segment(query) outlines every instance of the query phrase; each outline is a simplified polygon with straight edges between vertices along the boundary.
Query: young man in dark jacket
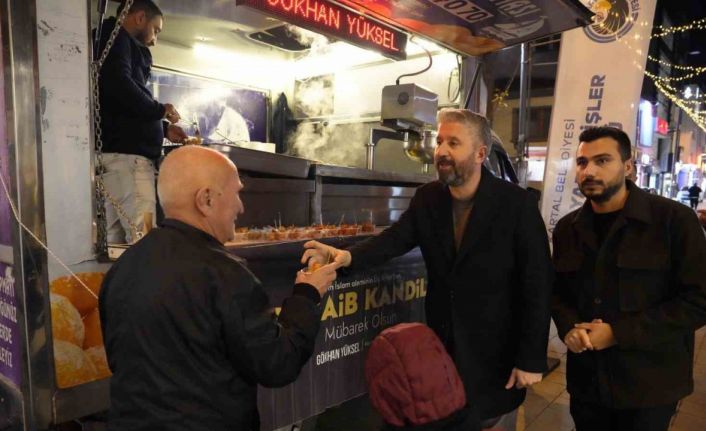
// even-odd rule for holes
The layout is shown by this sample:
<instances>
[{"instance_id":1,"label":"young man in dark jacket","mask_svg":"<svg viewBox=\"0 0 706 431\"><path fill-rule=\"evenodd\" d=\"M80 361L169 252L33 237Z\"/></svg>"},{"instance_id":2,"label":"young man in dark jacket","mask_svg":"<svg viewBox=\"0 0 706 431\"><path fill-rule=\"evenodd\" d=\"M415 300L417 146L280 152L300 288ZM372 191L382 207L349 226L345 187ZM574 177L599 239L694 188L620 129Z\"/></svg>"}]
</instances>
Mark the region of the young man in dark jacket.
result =
<instances>
[{"instance_id":1,"label":"young man in dark jacket","mask_svg":"<svg viewBox=\"0 0 706 431\"><path fill-rule=\"evenodd\" d=\"M336 277L336 264L329 264L312 273L298 272L291 297L284 300L279 316L275 317L262 286L241 260L229 253L222 245L233 238L234 221L244 209L238 193L242 188L235 165L218 152L201 147L185 147L172 152L164 159L158 187L166 218L163 224L125 252L106 275L99 298L100 314L107 355L112 372L108 429L112 431L184 430L197 431L260 431L256 392L258 384L268 387L280 387L293 382L312 353L321 318L320 298Z\"/></svg>"},{"instance_id":2,"label":"young man in dark jacket","mask_svg":"<svg viewBox=\"0 0 706 431\"><path fill-rule=\"evenodd\" d=\"M632 169L630 140L622 130L608 127L587 129L581 134L577 155L577 182L586 201L583 207L567 215L559 221L554 232L554 259L557 276L553 294L553 316L560 336L569 348L567 368L567 387L571 397L570 410L578 431L666 431L678 401L693 391L692 365L694 350L694 331L706 323L706 240L693 211L676 202L646 193L626 179Z\"/></svg>"},{"instance_id":3,"label":"young man in dark jacket","mask_svg":"<svg viewBox=\"0 0 706 431\"><path fill-rule=\"evenodd\" d=\"M553 275L546 231L536 200L529 192L495 177L482 165L492 141L490 128L485 118L468 110L442 110L439 114L439 129L435 159L439 179L418 188L409 207L396 223L377 236L358 244L347 251L335 249L314 241L307 243L303 260L325 262L328 254L352 269L379 264L419 246L426 264L429 285L425 303L427 323L439 336L454 360L465 387L469 404L486 427L499 421L511 422L515 411L524 399L527 387L540 381L545 370L552 280Z\"/></svg>"},{"instance_id":4,"label":"young man in dark jacket","mask_svg":"<svg viewBox=\"0 0 706 431\"><path fill-rule=\"evenodd\" d=\"M698 206L702 190L698 185L699 184L695 182L692 187L688 188L690 202L692 209L696 210Z\"/></svg>"},{"instance_id":5,"label":"young man in dark jacket","mask_svg":"<svg viewBox=\"0 0 706 431\"><path fill-rule=\"evenodd\" d=\"M156 163L161 154L164 137L174 142L181 142L186 136L182 129L172 123L178 122L180 117L173 105L161 103L155 100L147 84L151 72L152 58L148 47L155 45L164 21L162 11L150 0L135 0L126 18L101 69L99 78L103 151L104 184L110 196L124 208L127 218L142 231L145 212L156 216L156 198L155 187ZM136 239L128 221L118 213L110 202L106 200L106 213L109 243L133 243ZM100 56L117 22L116 17L104 21L99 52L95 56ZM118 11L119 17L124 5Z\"/></svg>"}]
</instances>

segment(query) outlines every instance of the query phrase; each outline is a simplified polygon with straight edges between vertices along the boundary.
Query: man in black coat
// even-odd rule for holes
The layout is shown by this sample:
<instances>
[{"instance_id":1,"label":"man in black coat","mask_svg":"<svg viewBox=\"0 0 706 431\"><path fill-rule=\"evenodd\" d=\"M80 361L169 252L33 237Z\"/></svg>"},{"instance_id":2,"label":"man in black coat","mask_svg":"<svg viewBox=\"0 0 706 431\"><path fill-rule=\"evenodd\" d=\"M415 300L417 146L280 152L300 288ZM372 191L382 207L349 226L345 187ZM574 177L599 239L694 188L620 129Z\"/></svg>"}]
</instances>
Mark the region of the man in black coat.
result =
<instances>
[{"instance_id":1,"label":"man in black coat","mask_svg":"<svg viewBox=\"0 0 706 431\"><path fill-rule=\"evenodd\" d=\"M379 235L357 245L347 251L338 250L314 241L307 243L302 262L323 261L329 253L342 265L355 269L379 264L419 246L426 263L429 285L425 303L427 323L438 335L454 359L466 390L468 402L486 426L497 423L503 415L513 412L523 402L527 386L539 382L546 367L546 350L548 337L552 272L547 235L535 198L528 192L512 184L496 178L482 165L492 141L490 127L484 117L466 110L441 110L438 118L439 126L435 159L439 180L420 186L409 207L396 223Z\"/></svg>"},{"instance_id":2,"label":"man in black coat","mask_svg":"<svg viewBox=\"0 0 706 431\"><path fill-rule=\"evenodd\" d=\"M692 187L688 188L690 202L692 209L696 210L698 206L702 189L697 185L699 184L695 182Z\"/></svg>"},{"instance_id":3,"label":"man in black coat","mask_svg":"<svg viewBox=\"0 0 706 431\"><path fill-rule=\"evenodd\" d=\"M100 71L99 76L104 183L113 200L120 203L127 218L120 215L109 201L106 202L106 214L109 243L132 243L137 239L130 225L129 220L141 231L143 227L145 212L156 216L156 198L155 185L156 165L161 153L165 135L171 142L182 142L186 135L183 130L174 124L181 118L173 105L160 103L154 98L148 85L152 64L152 58L149 47L155 45L164 23L162 11L150 0L134 0ZM98 56L100 56L117 22L117 18L109 18L104 22ZM119 17L124 4L118 10Z\"/></svg>"},{"instance_id":4,"label":"man in black coat","mask_svg":"<svg viewBox=\"0 0 706 431\"><path fill-rule=\"evenodd\" d=\"M166 218L161 226L127 250L107 273L99 297L101 323L109 363L112 373L108 430L260 431L256 392L257 383L267 387L280 387L294 381L312 353L321 318L320 298L336 277L336 263L327 265L312 273L299 271L291 296L284 300L279 316L275 317L262 286L241 260L229 253L222 245L233 238L234 221L244 208L238 194L242 188L234 163L215 151L201 147L186 147L171 152L164 160L158 186Z\"/></svg>"},{"instance_id":5,"label":"man in black coat","mask_svg":"<svg viewBox=\"0 0 706 431\"><path fill-rule=\"evenodd\" d=\"M694 331L706 323L706 240L693 211L678 203L643 191L627 178L632 169L630 140L622 130L608 127L586 129L581 135L576 159L578 184L582 193L587 199L583 207L563 217L557 225L553 235L554 259L557 275L553 295L553 316L560 336L569 348L567 368L567 385L571 398L570 408L577 430L666 431L678 401L693 391L692 367L694 348Z\"/></svg>"}]
</instances>

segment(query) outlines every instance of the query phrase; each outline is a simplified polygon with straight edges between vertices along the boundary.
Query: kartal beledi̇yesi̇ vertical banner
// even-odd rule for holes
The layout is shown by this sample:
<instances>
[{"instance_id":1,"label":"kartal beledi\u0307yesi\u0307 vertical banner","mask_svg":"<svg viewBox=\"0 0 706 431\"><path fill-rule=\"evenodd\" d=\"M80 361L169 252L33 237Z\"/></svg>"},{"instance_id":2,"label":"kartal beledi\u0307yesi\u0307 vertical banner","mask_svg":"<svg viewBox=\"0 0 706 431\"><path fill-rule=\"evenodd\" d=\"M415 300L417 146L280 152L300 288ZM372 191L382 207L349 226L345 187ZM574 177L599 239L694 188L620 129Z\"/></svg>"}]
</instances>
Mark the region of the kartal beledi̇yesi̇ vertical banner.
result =
<instances>
[{"instance_id":1,"label":"kartal beledi\u0307yesi\u0307 vertical banner","mask_svg":"<svg viewBox=\"0 0 706 431\"><path fill-rule=\"evenodd\" d=\"M555 99L548 144L542 203L542 213L550 236L561 217L581 206L584 200L575 181L575 155L579 143L578 138L582 130L588 127L608 125L622 128L634 142L636 131L636 120L655 8L656 0L580 0L597 15L594 24L566 32L562 36L555 93Z\"/></svg>"}]
</instances>

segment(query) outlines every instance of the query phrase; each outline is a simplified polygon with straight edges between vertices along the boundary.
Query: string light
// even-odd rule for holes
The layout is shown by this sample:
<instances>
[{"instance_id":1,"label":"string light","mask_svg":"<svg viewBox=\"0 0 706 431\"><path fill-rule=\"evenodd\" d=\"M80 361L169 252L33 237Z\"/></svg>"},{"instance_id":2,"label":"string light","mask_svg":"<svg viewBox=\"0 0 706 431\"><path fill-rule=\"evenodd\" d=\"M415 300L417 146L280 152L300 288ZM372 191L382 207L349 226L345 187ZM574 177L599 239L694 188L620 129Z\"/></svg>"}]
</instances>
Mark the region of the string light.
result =
<instances>
[{"instance_id":1,"label":"string light","mask_svg":"<svg viewBox=\"0 0 706 431\"><path fill-rule=\"evenodd\" d=\"M674 26L670 27L658 26L654 29L659 32L653 34L652 38L660 37L659 38L667 36L667 35L685 32L693 30L706 30L706 17L694 21L688 24L680 26Z\"/></svg>"},{"instance_id":2,"label":"string light","mask_svg":"<svg viewBox=\"0 0 706 431\"><path fill-rule=\"evenodd\" d=\"M648 60L655 62L663 66L679 70L690 71L694 71L706 68L706 66L694 67L696 66L691 66L675 65L648 55Z\"/></svg>"},{"instance_id":3,"label":"string light","mask_svg":"<svg viewBox=\"0 0 706 431\"><path fill-rule=\"evenodd\" d=\"M686 104L694 105L698 105L703 104L706 100L702 97L701 97L697 99L696 98L688 99L682 99L682 102ZM706 111L704 111L702 115L706 115Z\"/></svg>"},{"instance_id":4,"label":"string light","mask_svg":"<svg viewBox=\"0 0 706 431\"><path fill-rule=\"evenodd\" d=\"M682 76L678 77L658 76L652 75L651 78L666 82L680 82L692 79L706 72L706 67L704 67L695 72ZM646 76L650 72L645 71Z\"/></svg>"},{"instance_id":5,"label":"string light","mask_svg":"<svg viewBox=\"0 0 706 431\"><path fill-rule=\"evenodd\" d=\"M668 98L692 119L702 130L706 131L706 119L698 112L694 109L688 106L684 102L681 98L675 96L671 93L665 90L659 82L655 82L655 86Z\"/></svg>"},{"instance_id":6,"label":"string light","mask_svg":"<svg viewBox=\"0 0 706 431\"><path fill-rule=\"evenodd\" d=\"M706 132L706 116L696 110L706 99L706 95L702 98L697 98L685 99L680 97L681 92L671 84L690 80L706 72L706 66L694 67L696 66L688 66L674 65L648 55L648 60L655 62L665 67L686 72L689 72L684 75L675 77L671 76L657 76L648 71L640 64L635 61L633 63L645 76L653 81L657 89L676 105L685 111L697 124L701 128ZM650 39L656 38L692 30L706 30L706 16L687 25L669 27L659 26L655 28L656 32L651 35ZM620 38L615 31L615 42L623 43L628 49L636 54L637 58L641 57L643 53L641 49L634 47L631 43L631 38ZM644 27L651 23L644 21L637 24ZM632 41L639 41L640 37L634 37ZM598 28L605 29L603 25L599 23Z\"/></svg>"},{"instance_id":7,"label":"string light","mask_svg":"<svg viewBox=\"0 0 706 431\"><path fill-rule=\"evenodd\" d=\"M633 64L647 77L652 80L659 91L694 120L699 127L706 131L706 113L702 113L697 110L706 99L706 95L702 98L693 98L687 99L679 97L682 93L671 84L692 80L706 72L706 66L690 66L674 65L648 55L648 60L669 68L670 72L676 70L687 73L680 76L657 76L644 69L643 65L634 60ZM694 30L706 30L706 16L685 25L668 27L662 26L655 27L650 39L658 38ZM633 38L620 38L617 29L609 28L603 22L594 24L600 31L614 34L616 42L625 44L629 51L634 52L639 59L643 54L642 49L632 46L631 41L639 42L641 38L637 35ZM645 27L651 24L643 20L637 25ZM610 10L604 7L600 10L604 12ZM618 16L612 11L607 14ZM620 20L614 20L617 24Z\"/></svg>"},{"instance_id":8,"label":"string light","mask_svg":"<svg viewBox=\"0 0 706 431\"><path fill-rule=\"evenodd\" d=\"M701 100L693 100L681 98L678 91L672 87L658 80L653 80L656 88L672 102L686 113L702 130L706 131L706 117L704 112L699 112L698 107L704 102ZM648 75L648 77L653 78Z\"/></svg>"},{"instance_id":9,"label":"string light","mask_svg":"<svg viewBox=\"0 0 706 431\"><path fill-rule=\"evenodd\" d=\"M658 76L645 70L644 75L653 81L655 88L691 118L702 130L706 131L706 112L700 112L699 108L706 100L706 95L698 97L683 97L680 89L671 84L692 80L706 72L706 66L696 66L672 64L657 58L648 55L647 60L656 63L663 67L668 68L669 72L676 71L686 72L686 74L679 76ZM679 26L656 26L650 39L661 38L671 35L693 31L702 31L706 30L706 17L692 21L687 24ZM633 51L639 54L639 50L633 49ZM629 46L629 42L623 41Z\"/></svg>"},{"instance_id":10,"label":"string light","mask_svg":"<svg viewBox=\"0 0 706 431\"><path fill-rule=\"evenodd\" d=\"M508 108L509 106L506 101L509 94L509 90L503 90L496 88L493 95L491 102L496 108L496 109L501 108Z\"/></svg>"}]
</instances>

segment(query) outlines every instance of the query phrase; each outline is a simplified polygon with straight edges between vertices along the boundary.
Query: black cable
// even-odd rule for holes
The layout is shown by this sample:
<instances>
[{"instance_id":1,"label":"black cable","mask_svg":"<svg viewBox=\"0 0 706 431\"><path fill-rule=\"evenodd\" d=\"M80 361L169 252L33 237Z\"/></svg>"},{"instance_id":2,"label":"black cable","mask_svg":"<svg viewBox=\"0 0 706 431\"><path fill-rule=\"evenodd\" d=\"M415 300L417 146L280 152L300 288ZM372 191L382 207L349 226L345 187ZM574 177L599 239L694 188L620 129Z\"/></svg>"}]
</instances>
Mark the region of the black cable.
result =
<instances>
[{"instance_id":1,"label":"black cable","mask_svg":"<svg viewBox=\"0 0 706 431\"><path fill-rule=\"evenodd\" d=\"M453 71L450 73L448 81L447 90L447 97L449 98L449 102L453 103L457 98L459 98L463 82L463 77L461 73L461 63L460 56L456 54L456 60L457 66L456 70L457 72L457 87L456 91L452 97L451 92L451 85L453 78Z\"/></svg>"},{"instance_id":2,"label":"black cable","mask_svg":"<svg viewBox=\"0 0 706 431\"><path fill-rule=\"evenodd\" d=\"M98 12L98 20L95 32L95 37L93 43L93 50L91 59L93 60L99 56L100 44L101 37L102 35L103 21L105 17L107 9L107 0L99 0L97 12Z\"/></svg>"},{"instance_id":3,"label":"black cable","mask_svg":"<svg viewBox=\"0 0 706 431\"><path fill-rule=\"evenodd\" d=\"M456 55L457 66L458 74L458 92L457 97L453 99L455 100L459 97L464 84L464 76L462 72L462 58L460 55Z\"/></svg>"},{"instance_id":4,"label":"black cable","mask_svg":"<svg viewBox=\"0 0 706 431\"><path fill-rule=\"evenodd\" d=\"M420 71L413 73L400 75L396 80L396 85L400 85L400 79L404 77L408 77L415 76L419 75L427 71L432 67L433 61L431 53L428 49L421 45L416 43L411 39L410 38L410 42L413 43L423 49L426 53L429 59L429 65L424 69Z\"/></svg>"}]
</instances>

